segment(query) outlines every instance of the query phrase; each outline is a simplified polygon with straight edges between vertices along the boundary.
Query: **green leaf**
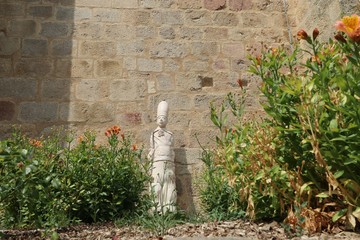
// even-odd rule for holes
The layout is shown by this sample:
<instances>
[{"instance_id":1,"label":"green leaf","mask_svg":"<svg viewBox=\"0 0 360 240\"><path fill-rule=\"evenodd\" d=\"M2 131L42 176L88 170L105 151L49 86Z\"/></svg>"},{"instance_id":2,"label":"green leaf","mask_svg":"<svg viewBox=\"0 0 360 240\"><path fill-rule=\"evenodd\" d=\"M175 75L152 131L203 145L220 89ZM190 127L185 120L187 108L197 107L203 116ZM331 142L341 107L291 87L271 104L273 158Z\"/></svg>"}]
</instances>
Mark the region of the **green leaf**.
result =
<instances>
[{"instance_id":1,"label":"green leaf","mask_svg":"<svg viewBox=\"0 0 360 240\"><path fill-rule=\"evenodd\" d=\"M327 193L323 192L318 194L317 193L316 197L321 198L328 198L329 196Z\"/></svg>"},{"instance_id":2,"label":"green leaf","mask_svg":"<svg viewBox=\"0 0 360 240\"><path fill-rule=\"evenodd\" d=\"M338 211L333 215L332 220L334 222L335 222L345 215L347 211L347 208L343 208L345 209L342 209Z\"/></svg>"},{"instance_id":3,"label":"green leaf","mask_svg":"<svg viewBox=\"0 0 360 240\"><path fill-rule=\"evenodd\" d=\"M335 178L337 179L343 175L344 174L344 170L341 170L337 171L334 175Z\"/></svg>"}]
</instances>

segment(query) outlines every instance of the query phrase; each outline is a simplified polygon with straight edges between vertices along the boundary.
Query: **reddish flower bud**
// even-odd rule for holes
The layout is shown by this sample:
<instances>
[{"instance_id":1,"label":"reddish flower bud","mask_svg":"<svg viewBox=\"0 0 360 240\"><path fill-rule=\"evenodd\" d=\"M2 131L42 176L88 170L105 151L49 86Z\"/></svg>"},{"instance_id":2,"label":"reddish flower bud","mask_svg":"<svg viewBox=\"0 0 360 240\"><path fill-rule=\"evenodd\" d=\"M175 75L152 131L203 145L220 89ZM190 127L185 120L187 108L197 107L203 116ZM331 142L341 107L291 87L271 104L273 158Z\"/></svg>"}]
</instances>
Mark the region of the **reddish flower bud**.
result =
<instances>
[{"instance_id":1,"label":"reddish flower bud","mask_svg":"<svg viewBox=\"0 0 360 240\"><path fill-rule=\"evenodd\" d=\"M337 33L334 38L338 41L344 43L346 43L347 42L343 35L341 33Z\"/></svg>"},{"instance_id":2,"label":"reddish flower bud","mask_svg":"<svg viewBox=\"0 0 360 240\"><path fill-rule=\"evenodd\" d=\"M299 40L302 39L303 40L307 40L309 38L308 35L305 30L301 29L302 30L298 31L297 36Z\"/></svg>"},{"instance_id":3,"label":"reddish flower bud","mask_svg":"<svg viewBox=\"0 0 360 240\"><path fill-rule=\"evenodd\" d=\"M317 29L316 27L313 31L313 40L314 40L318 37L319 33L318 27Z\"/></svg>"},{"instance_id":4,"label":"reddish flower bud","mask_svg":"<svg viewBox=\"0 0 360 240\"><path fill-rule=\"evenodd\" d=\"M243 89L243 84L241 79L238 79L237 82L240 88Z\"/></svg>"}]
</instances>

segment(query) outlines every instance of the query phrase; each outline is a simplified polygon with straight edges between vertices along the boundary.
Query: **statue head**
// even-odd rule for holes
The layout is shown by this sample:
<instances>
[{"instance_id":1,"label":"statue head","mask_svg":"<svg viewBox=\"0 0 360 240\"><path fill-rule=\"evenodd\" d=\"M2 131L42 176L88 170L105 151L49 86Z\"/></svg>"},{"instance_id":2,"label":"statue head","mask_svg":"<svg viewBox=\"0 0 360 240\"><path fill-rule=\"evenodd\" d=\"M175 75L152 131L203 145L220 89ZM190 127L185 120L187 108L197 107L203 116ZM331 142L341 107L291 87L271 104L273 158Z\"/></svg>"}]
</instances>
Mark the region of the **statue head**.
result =
<instances>
[{"instance_id":1,"label":"statue head","mask_svg":"<svg viewBox=\"0 0 360 240\"><path fill-rule=\"evenodd\" d=\"M168 122L168 108L169 110L168 103L166 101L162 101L158 104L157 113L157 122L158 126L162 128L166 127L166 126Z\"/></svg>"}]
</instances>

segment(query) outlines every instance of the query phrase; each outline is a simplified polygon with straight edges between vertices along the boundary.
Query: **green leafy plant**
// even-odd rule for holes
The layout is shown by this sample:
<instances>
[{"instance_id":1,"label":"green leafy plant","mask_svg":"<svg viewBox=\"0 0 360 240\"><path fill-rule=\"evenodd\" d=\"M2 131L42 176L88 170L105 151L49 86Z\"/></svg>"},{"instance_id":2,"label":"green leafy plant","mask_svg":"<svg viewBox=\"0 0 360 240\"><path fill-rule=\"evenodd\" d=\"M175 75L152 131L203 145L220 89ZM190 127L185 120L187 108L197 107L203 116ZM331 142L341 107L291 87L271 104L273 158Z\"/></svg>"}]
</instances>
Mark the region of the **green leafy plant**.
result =
<instances>
[{"instance_id":1,"label":"green leafy plant","mask_svg":"<svg viewBox=\"0 0 360 240\"><path fill-rule=\"evenodd\" d=\"M108 145L95 145L96 135L90 132L86 132L79 138L78 143L74 143L74 136L70 132L56 131L49 137L36 140L25 136L16 130L11 139L0 142L0 194L0 200L2 204L2 225L9 227L56 227L65 226L75 221L80 221L89 223L112 220L120 218L128 211L136 211L144 206L148 198L146 190L150 180L148 173L148 164L142 160L142 150L133 145L130 138L120 133L120 128L115 126L107 130Z\"/></svg>"}]
</instances>

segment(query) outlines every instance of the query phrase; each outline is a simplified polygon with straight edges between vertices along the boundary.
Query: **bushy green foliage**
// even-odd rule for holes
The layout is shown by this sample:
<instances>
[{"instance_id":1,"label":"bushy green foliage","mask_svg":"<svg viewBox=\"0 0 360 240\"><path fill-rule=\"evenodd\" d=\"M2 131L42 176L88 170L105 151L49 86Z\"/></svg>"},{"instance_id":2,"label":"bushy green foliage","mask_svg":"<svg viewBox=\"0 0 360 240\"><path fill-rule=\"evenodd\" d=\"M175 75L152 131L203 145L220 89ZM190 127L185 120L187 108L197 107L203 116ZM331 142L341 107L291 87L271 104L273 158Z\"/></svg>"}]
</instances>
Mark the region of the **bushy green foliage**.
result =
<instances>
[{"instance_id":1,"label":"bushy green foliage","mask_svg":"<svg viewBox=\"0 0 360 240\"><path fill-rule=\"evenodd\" d=\"M32 139L16 131L11 139L0 142L0 199L2 211L2 225L9 227L54 227L65 226L74 221L80 221L89 223L117 219L127 212L139 210L149 199L145 191L150 179L147 173L148 167L141 157L141 151L131 144L130 138L120 133L120 129L116 126L107 131L108 145L95 145L95 135L88 131L75 142L71 133L56 131L49 137L38 140Z\"/></svg>"},{"instance_id":2,"label":"bushy green foliage","mask_svg":"<svg viewBox=\"0 0 360 240\"><path fill-rule=\"evenodd\" d=\"M244 210L250 218L287 217L286 221L293 229L306 228L310 231L318 231L339 221L345 223L351 228L355 228L360 219L360 52L360 44L339 33L336 37L337 41L331 39L325 43L320 43L317 39L319 32L315 29L311 38L302 29L297 36L304 41L304 45L298 44L293 51L283 48L264 49L262 54L251 59L250 71L262 79L261 91L267 99L262 103L268 119L262 124L242 123L241 110L243 106L242 99L237 106L234 94L229 94L224 104L217 110L216 106L211 106L211 120L220 129L216 149L205 154L203 160L206 166L205 176L212 176L207 179L207 188L216 190L202 195L203 203L210 212L215 205L213 200L225 193L235 193L238 197L225 198L232 202L218 201L217 209L229 214L233 205L239 206L236 211ZM237 123L228 124L223 114L229 109L237 119Z\"/></svg>"}]
</instances>

